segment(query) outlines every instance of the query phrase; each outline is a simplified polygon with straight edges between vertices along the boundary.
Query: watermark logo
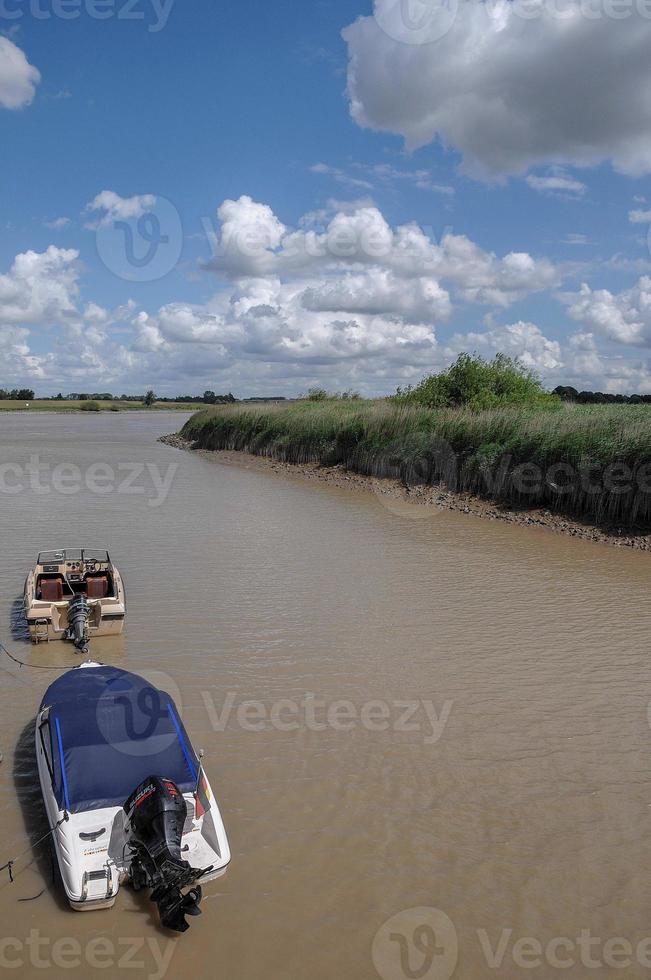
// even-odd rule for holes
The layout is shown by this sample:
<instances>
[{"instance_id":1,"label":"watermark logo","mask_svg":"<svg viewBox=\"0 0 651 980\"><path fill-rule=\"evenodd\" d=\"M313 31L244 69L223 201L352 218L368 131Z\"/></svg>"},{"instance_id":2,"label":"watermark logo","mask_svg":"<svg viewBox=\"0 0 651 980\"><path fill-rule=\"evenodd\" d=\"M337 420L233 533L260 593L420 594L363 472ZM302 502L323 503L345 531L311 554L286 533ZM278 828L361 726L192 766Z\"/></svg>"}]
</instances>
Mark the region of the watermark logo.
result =
<instances>
[{"instance_id":1,"label":"watermark logo","mask_svg":"<svg viewBox=\"0 0 651 980\"><path fill-rule=\"evenodd\" d=\"M165 470L155 464L123 462L115 466L103 461L96 461L83 468L73 463L63 462L54 465L33 453L25 463L7 461L0 464L0 495L13 496L30 493L42 496L52 495L73 496L83 492L104 496L113 494L145 497L148 507L157 508L164 504L171 489L179 464L174 461Z\"/></svg>"},{"instance_id":2,"label":"watermark logo","mask_svg":"<svg viewBox=\"0 0 651 980\"><path fill-rule=\"evenodd\" d=\"M545 969L545 975L550 976L550 970L565 971L581 966L586 970L597 971L606 968L610 970L629 970L637 964L645 971L651 967L651 939L647 936L635 943L622 936L603 938L593 935L590 928L582 928L577 936L555 936L545 941L535 936L517 936L512 928L503 928L498 936L490 936L485 929L478 929L476 935L479 948L489 970L501 970L511 966L528 973L535 970Z\"/></svg>"},{"instance_id":3,"label":"watermark logo","mask_svg":"<svg viewBox=\"0 0 651 980\"><path fill-rule=\"evenodd\" d=\"M212 216L202 216L201 221L203 232L198 237L206 239L210 252L209 263L215 267L230 266L240 268L242 259L250 260L256 268L272 272L279 255L285 263L291 261L297 270L315 260L334 261L377 261L394 256L396 249L396 238L394 233L373 210L364 214L340 214L309 222L309 229L292 232L279 236L276 229L255 217L234 228L228 224L220 226ZM454 234L452 225L447 225L440 231L429 225L421 225L405 240L400 242L399 261L406 266L416 261L420 268L436 271L442 261L440 251L445 245L445 239Z\"/></svg>"},{"instance_id":4,"label":"watermark logo","mask_svg":"<svg viewBox=\"0 0 651 980\"><path fill-rule=\"evenodd\" d=\"M92 20L115 20L126 22L146 23L148 33L160 33L167 25L175 0L0 0L0 24L4 21L14 23L28 17L41 21L57 20L74 21L84 16Z\"/></svg>"},{"instance_id":5,"label":"watermark logo","mask_svg":"<svg viewBox=\"0 0 651 980\"><path fill-rule=\"evenodd\" d=\"M121 679L109 687L109 693L97 706L97 724L107 743L126 756L139 757L151 754L154 737L157 752L162 752L177 743L181 729L182 698L180 688L169 675L161 671L145 669L139 673L148 684L137 690L126 690ZM109 703L111 710L106 710Z\"/></svg>"},{"instance_id":6,"label":"watermark logo","mask_svg":"<svg viewBox=\"0 0 651 980\"><path fill-rule=\"evenodd\" d=\"M134 282L151 282L162 278L174 269L181 256L183 245L183 228L180 214L172 202L163 197L152 195L147 201L146 209L129 217L109 214L96 226L96 243L98 255L106 268L121 279Z\"/></svg>"},{"instance_id":7,"label":"watermark logo","mask_svg":"<svg viewBox=\"0 0 651 980\"><path fill-rule=\"evenodd\" d=\"M427 450L412 454L410 458L405 458L402 451L397 452L393 459L390 454L382 460L380 478L372 479L372 489L381 505L394 516L413 519L429 519L436 513L447 508L436 504L435 496L437 491L452 490L457 487L460 459L446 440L431 436ZM386 479L398 481L402 487L397 487Z\"/></svg>"},{"instance_id":8,"label":"watermark logo","mask_svg":"<svg viewBox=\"0 0 651 980\"><path fill-rule=\"evenodd\" d=\"M585 459L577 465L563 460L546 466L520 460L490 447L469 455L457 453L445 441L432 438L431 445L416 449L411 455L400 449L393 458L390 451L368 462L367 469L376 478L371 485L381 505L397 516L418 519L432 516L449 506L448 492L460 492L495 501L534 507L555 507L564 500L577 499L589 503L595 513L615 519L625 506L634 506L640 521L646 521L651 510L651 464L644 461L637 465L619 459L606 465ZM400 482L402 492L391 483L385 480Z\"/></svg>"},{"instance_id":9,"label":"watermark logo","mask_svg":"<svg viewBox=\"0 0 651 980\"><path fill-rule=\"evenodd\" d=\"M445 912L433 907L418 907L402 911L392 917L378 930L372 945L372 957L375 968L382 980L450 980L456 968L458 960L458 938L455 926Z\"/></svg>"},{"instance_id":10,"label":"watermark logo","mask_svg":"<svg viewBox=\"0 0 651 980\"><path fill-rule=\"evenodd\" d=\"M150 34L157 34L165 28L170 17L175 0L0 0L0 22L5 21L12 23L31 16L34 20L77 20L81 17L87 17L91 20L115 20L145 23Z\"/></svg>"},{"instance_id":11,"label":"watermark logo","mask_svg":"<svg viewBox=\"0 0 651 980\"><path fill-rule=\"evenodd\" d=\"M360 731L375 735L408 736L418 738L426 747L437 745L445 733L454 707L454 701L448 698L437 705L431 700L394 700L370 699L358 704L348 699L330 700L308 691L301 699L280 698L268 703L255 700L240 700L235 692L227 692L222 700L217 701L210 690L200 692L209 726L215 734L233 731L256 734L276 732L346 733ZM165 672L144 669L141 674L148 684L137 690L125 689L119 680L110 691L112 711L105 713L106 699L98 706L97 723L107 742L115 744L124 755L139 756L150 752L150 739L155 738L160 751L174 744L180 731L182 711L182 693L175 681ZM122 735L116 741L116 724Z\"/></svg>"},{"instance_id":12,"label":"watermark logo","mask_svg":"<svg viewBox=\"0 0 651 980\"><path fill-rule=\"evenodd\" d=\"M162 980L168 973L176 947L175 940L162 941L152 937L124 937L115 939L97 935L85 943L72 936L52 938L43 934L39 929L31 929L25 940L18 937L4 937L0 939L0 971L14 971L14 975L25 975L26 970L46 971L54 969L58 971L86 969L97 971L109 976L115 976L123 970L136 971L147 980Z\"/></svg>"},{"instance_id":13,"label":"watermark logo","mask_svg":"<svg viewBox=\"0 0 651 980\"><path fill-rule=\"evenodd\" d=\"M374 14L376 21L383 32L393 40L410 45L422 45L434 43L446 35L454 24L458 11L458 0L377 0Z\"/></svg>"},{"instance_id":14,"label":"watermark logo","mask_svg":"<svg viewBox=\"0 0 651 980\"><path fill-rule=\"evenodd\" d=\"M209 691L202 691L202 697L213 732L223 732L232 726L244 732L261 733L267 731L289 732L306 731L317 733L329 731L348 732L358 730L379 734L390 732L399 734L410 733L421 735L424 745L436 745L443 735L453 710L453 700L446 700L439 709L431 700L388 701L377 699L358 704L346 699L330 700L317 696L314 692L306 692L302 699L282 698L268 705L260 701L238 701L235 693L229 692L222 703L216 703Z\"/></svg>"}]
</instances>

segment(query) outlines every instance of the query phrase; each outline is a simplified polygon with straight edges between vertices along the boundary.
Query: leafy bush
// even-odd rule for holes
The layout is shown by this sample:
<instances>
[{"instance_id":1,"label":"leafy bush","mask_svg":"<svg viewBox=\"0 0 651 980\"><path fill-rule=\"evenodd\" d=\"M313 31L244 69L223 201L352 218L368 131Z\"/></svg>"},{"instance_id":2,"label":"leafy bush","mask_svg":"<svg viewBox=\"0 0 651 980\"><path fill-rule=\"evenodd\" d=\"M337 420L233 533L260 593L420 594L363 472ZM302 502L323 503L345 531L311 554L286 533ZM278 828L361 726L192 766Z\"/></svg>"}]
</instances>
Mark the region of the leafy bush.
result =
<instances>
[{"instance_id":1,"label":"leafy bush","mask_svg":"<svg viewBox=\"0 0 651 980\"><path fill-rule=\"evenodd\" d=\"M341 400L346 401L357 401L361 400L361 395L357 392L353 390L348 390L341 392L333 393L329 393L326 389L318 387L314 387L309 389L303 400L314 402L337 401Z\"/></svg>"},{"instance_id":2,"label":"leafy bush","mask_svg":"<svg viewBox=\"0 0 651 980\"><path fill-rule=\"evenodd\" d=\"M85 400L80 406L80 411L93 412L100 412L101 408L98 402L93 400Z\"/></svg>"},{"instance_id":3,"label":"leafy bush","mask_svg":"<svg viewBox=\"0 0 651 980\"><path fill-rule=\"evenodd\" d=\"M413 388L398 389L396 400L408 404L415 404L430 408L467 407L476 411L510 405L542 404L557 405L560 401L557 397L546 392L536 374L517 361L503 354L498 354L490 361L479 356L462 353L448 369L438 374L429 375Z\"/></svg>"},{"instance_id":4,"label":"leafy bush","mask_svg":"<svg viewBox=\"0 0 651 980\"><path fill-rule=\"evenodd\" d=\"M326 390L322 388L318 387L313 387L308 390L306 397L307 400L313 402L319 402L327 400L329 396Z\"/></svg>"}]
</instances>

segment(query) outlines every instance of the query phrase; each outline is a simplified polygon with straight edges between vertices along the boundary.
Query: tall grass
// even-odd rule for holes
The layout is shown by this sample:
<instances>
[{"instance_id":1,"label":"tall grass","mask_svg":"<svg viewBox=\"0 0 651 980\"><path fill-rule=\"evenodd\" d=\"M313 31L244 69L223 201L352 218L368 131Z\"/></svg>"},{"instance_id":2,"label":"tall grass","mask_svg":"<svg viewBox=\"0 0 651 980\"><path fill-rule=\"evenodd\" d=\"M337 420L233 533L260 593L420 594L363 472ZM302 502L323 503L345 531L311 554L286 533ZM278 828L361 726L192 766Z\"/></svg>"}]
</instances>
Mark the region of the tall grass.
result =
<instances>
[{"instance_id":1,"label":"tall grass","mask_svg":"<svg viewBox=\"0 0 651 980\"><path fill-rule=\"evenodd\" d=\"M296 464L316 462L326 466L341 465L360 474L400 479L405 484L442 484L452 490L467 490L507 504L519 506L545 506L603 524L651 525L651 406L572 406L561 403L533 406L513 406L477 411L462 408L434 410L416 405L381 400L302 402L287 405L223 406L198 412L186 424L181 433L199 448L242 450Z\"/></svg>"}]
</instances>

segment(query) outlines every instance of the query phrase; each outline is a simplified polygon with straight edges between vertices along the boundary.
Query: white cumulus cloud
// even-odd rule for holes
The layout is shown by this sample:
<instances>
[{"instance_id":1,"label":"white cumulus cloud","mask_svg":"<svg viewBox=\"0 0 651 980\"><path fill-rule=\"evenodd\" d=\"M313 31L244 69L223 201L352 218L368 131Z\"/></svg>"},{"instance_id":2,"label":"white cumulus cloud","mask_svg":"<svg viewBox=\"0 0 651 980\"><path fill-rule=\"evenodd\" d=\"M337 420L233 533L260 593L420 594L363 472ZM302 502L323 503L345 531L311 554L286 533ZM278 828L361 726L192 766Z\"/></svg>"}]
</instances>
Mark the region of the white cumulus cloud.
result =
<instances>
[{"instance_id":1,"label":"white cumulus cloud","mask_svg":"<svg viewBox=\"0 0 651 980\"><path fill-rule=\"evenodd\" d=\"M588 188L583 182L571 177L561 168L553 168L547 175L542 176L531 174L526 177L526 182L530 187L538 192L573 197L582 197Z\"/></svg>"},{"instance_id":2,"label":"white cumulus cloud","mask_svg":"<svg viewBox=\"0 0 651 980\"><path fill-rule=\"evenodd\" d=\"M504 353L517 360L530 370L542 375L548 375L563 366L563 357L560 343L546 337L537 325L529 322L518 321L512 324L493 328L483 332L470 332L466 334L454 334L449 344L448 352L451 356L463 352L476 352L490 357L498 353Z\"/></svg>"},{"instance_id":3,"label":"white cumulus cloud","mask_svg":"<svg viewBox=\"0 0 651 980\"><path fill-rule=\"evenodd\" d=\"M639 175L651 172L651 58L651 21L630 4L625 16L608 16L610 5L603 3L590 4L589 16L581 0L552 5L544 0L465 0L457 5L453 0L438 5L412 0L375 0L375 16L361 17L342 32L349 49L348 91L352 116L360 125L402 135L412 150L436 140L462 153L465 169L481 175L519 174L538 164L572 164L585 167L607 160L625 174ZM413 41L442 34L431 43L404 43L406 16L415 4ZM416 29L423 23L422 38Z\"/></svg>"},{"instance_id":4,"label":"white cumulus cloud","mask_svg":"<svg viewBox=\"0 0 651 980\"><path fill-rule=\"evenodd\" d=\"M86 212L104 212L98 222L102 224L110 224L116 221L127 221L138 218L156 205L156 196L151 194L137 195L127 198L122 197L114 191L104 190L97 195L86 207Z\"/></svg>"},{"instance_id":5,"label":"white cumulus cloud","mask_svg":"<svg viewBox=\"0 0 651 980\"><path fill-rule=\"evenodd\" d=\"M388 312L414 305L414 295L420 289L421 297L432 296L437 282L448 281L465 301L505 306L529 294L559 284L559 270L547 259L536 259L527 253L512 252L500 258L462 235L445 234L439 244L415 223L391 227L379 209L370 203L335 212L322 230L302 226L297 230L290 229L279 220L270 207L245 196L236 201L228 200L218 210L222 231L213 237L214 257L209 266L222 275L233 279L276 276L285 279L320 276L326 280L319 295L337 295L337 309L342 309L343 291L348 293L349 311L364 307L364 295L373 290L377 297L370 307L377 312L380 294ZM421 304L421 310L430 315L440 314L439 302L432 307ZM342 276L349 278L333 287L330 279L340 280ZM353 301L351 292L359 289L359 296ZM411 300L398 294L411 291ZM421 286L414 286L413 280L423 279Z\"/></svg>"},{"instance_id":6,"label":"white cumulus cloud","mask_svg":"<svg viewBox=\"0 0 651 980\"><path fill-rule=\"evenodd\" d=\"M151 384L168 393L212 388L239 392L296 393L318 383L335 390L354 387L366 393L389 392L447 365L462 349L490 355L502 350L543 375L546 381L615 390L650 390L651 378L642 348L651 346L651 277L642 277L634 288L618 293L583 286L579 291L560 295L570 314L582 327L567 343L551 336L526 317L498 324L495 319L510 305L536 292L557 288L562 276L553 263L516 250L500 257L462 235L446 235L438 242L415 223L392 226L374 204L362 200L329 210L318 231L301 222L296 229L288 227L269 206L245 197L223 203L218 211L221 226L214 239L215 255L209 267L216 275L214 297L198 305L180 300L147 311L130 300L111 312L83 294L78 251L51 246L43 252L27 251L17 256L6 273L0 275L0 352L12 385L37 380L41 390L135 390ZM486 328L458 328L463 317L474 325L482 315ZM455 333L446 324L454 317Z\"/></svg>"},{"instance_id":7,"label":"white cumulus cloud","mask_svg":"<svg viewBox=\"0 0 651 980\"><path fill-rule=\"evenodd\" d=\"M583 283L578 293L563 294L562 298L572 318L585 324L612 341L628 345L651 346L651 276L642 276L634 287L616 294L606 289L593 290L588 284Z\"/></svg>"},{"instance_id":8,"label":"white cumulus cloud","mask_svg":"<svg viewBox=\"0 0 651 980\"><path fill-rule=\"evenodd\" d=\"M23 51L7 38L0 36L0 107L13 110L21 109L31 104L35 95L36 88L41 79L40 72L33 66L29 62Z\"/></svg>"},{"instance_id":9,"label":"white cumulus cloud","mask_svg":"<svg viewBox=\"0 0 651 980\"><path fill-rule=\"evenodd\" d=\"M17 255L8 273L0 276L0 324L40 324L65 323L77 315L76 300L78 293L78 276L77 261L79 254L75 249L61 249L51 245L44 253L30 251Z\"/></svg>"}]
</instances>

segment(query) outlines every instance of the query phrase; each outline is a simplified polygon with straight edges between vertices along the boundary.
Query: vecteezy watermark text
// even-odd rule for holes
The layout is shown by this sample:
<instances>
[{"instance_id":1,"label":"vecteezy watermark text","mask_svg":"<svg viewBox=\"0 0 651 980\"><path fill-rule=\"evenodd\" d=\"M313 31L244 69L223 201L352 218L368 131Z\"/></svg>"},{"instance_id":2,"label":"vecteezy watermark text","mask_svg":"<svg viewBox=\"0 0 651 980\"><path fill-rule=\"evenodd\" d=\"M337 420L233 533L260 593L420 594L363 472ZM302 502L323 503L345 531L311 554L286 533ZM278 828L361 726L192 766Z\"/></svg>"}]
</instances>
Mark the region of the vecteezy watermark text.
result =
<instances>
[{"instance_id":1,"label":"vecteezy watermark text","mask_svg":"<svg viewBox=\"0 0 651 980\"><path fill-rule=\"evenodd\" d=\"M377 24L384 34L395 41L412 46L428 45L441 40L450 32L460 17L485 18L484 27L498 25L502 28L507 18L518 18L524 21L536 21L544 18L564 22L581 18L592 22L600 20L620 21L636 16L645 20L651 19L651 0L494 0L473 4L460 4L458 0L375 0L374 15Z\"/></svg>"},{"instance_id":2,"label":"vecteezy watermark text","mask_svg":"<svg viewBox=\"0 0 651 980\"><path fill-rule=\"evenodd\" d=\"M623 936L602 937L594 934L588 927L569 934L542 939L532 935L518 934L510 926L493 933L481 927L472 931L461 945L456 925L445 912L433 907L416 907L396 913L380 927L374 938L371 952L375 968L382 980L449 980L462 972L457 970L460 948L469 953L476 952L490 971L507 971L511 977L513 970L532 971L565 971L579 967L589 970L629 970L637 965L645 970L651 969L651 936L644 937L634 942Z\"/></svg>"},{"instance_id":3,"label":"vecteezy watermark text","mask_svg":"<svg viewBox=\"0 0 651 980\"><path fill-rule=\"evenodd\" d=\"M221 733L233 724L241 730L256 733L273 730L286 733L306 730L317 733L326 731L349 732L358 729L374 733L421 733L424 745L435 745L443 735L453 708L453 701L447 699L439 709L430 700L369 700L359 705L350 700L341 699L329 701L308 691L300 700L288 698L279 699L268 705L254 700L237 702L237 696L231 691L219 706L209 691L203 691L202 696L213 730Z\"/></svg>"},{"instance_id":4,"label":"vecteezy watermark text","mask_svg":"<svg viewBox=\"0 0 651 980\"><path fill-rule=\"evenodd\" d=\"M161 506L167 498L179 463L171 463L164 469L152 463L124 462L114 466L103 461L93 462L83 469L76 464L65 462L52 465L34 454L25 463L13 462L0 462L0 494L17 495L30 492L39 495L60 494L68 497L84 491L99 495L116 494L146 496L148 506L153 508Z\"/></svg>"},{"instance_id":5,"label":"vecteezy watermark text","mask_svg":"<svg viewBox=\"0 0 651 980\"><path fill-rule=\"evenodd\" d=\"M553 937L545 942L534 936L517 936L512 928L503 928L499 935L491 937L485 929L477 929L477 938L484 958L488 967L494 970L502 969L508 960L521 969L532 970L546 966L553 969L564 970L579 966L592 970L598 970L607 967L611 969L629 969L635 962L645 969L651 968L651 936L634 943L624 937L612 937L604 939L599 936L594 936L589 928L581 929L576 936Z\"/></svg>"},{"instance_id":6,"label":"vecteezy watermark text","mask_svg":"<svg viewBox=\"0 0 651 980\"><path fill-rule=\"evenodd\" d=\"M25 17L31 17L36 20L77 20L84 15L95 20L105 20L114 19L122 21L147 22L147 30L151 33L157 33L163 30L167 25L175 0L0 0L0 21L16 22Z\"/></svg>"},{"instance_id":7,"label":"vecteezy watermark text","mask_svg":"<svg viewBox=\"0 0 651 980\"><path fill-rule=\"evenodd\" d=\"M161 941L155 938L126 937L115 940L102 936L96 936L84 943L72 936L53 938L43 935L39 929L30 929L27 938L9 937L0 937L0 971L24 971L28 966L37 970L74 970L84 967L113 976L121 970L136 970L148 980L163 980L169 969L176 946L174 940Z\"/></svg>"}]
</instances>

